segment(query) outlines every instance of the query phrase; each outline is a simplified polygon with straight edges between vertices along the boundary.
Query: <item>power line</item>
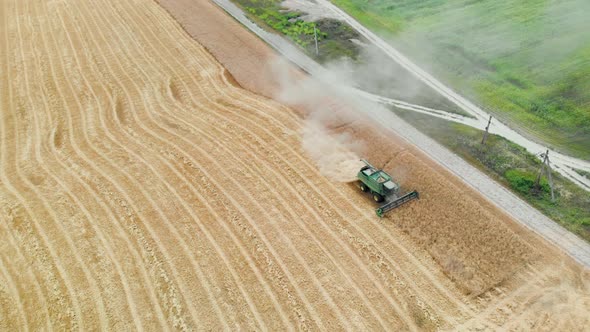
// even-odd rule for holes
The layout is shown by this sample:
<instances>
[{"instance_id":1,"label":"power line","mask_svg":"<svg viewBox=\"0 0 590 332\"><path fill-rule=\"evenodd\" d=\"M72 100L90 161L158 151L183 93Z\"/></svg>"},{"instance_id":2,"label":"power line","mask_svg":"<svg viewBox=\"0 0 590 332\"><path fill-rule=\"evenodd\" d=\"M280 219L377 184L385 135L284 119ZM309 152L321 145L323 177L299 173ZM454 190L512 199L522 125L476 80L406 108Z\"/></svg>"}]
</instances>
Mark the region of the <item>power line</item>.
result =
<instances>
[{"instance_id":1,"label":"power line","mask_svg":"<svg viewBox=\"0 0 590 332\"><path fill-rule=\"evenodd\" d=\"M552 170L550 165L549 156L549 149L544 153L539 154L543 159L543 161L534 185L534 189L538 194L541 190L540 181L544 172L548 179L551 192L551 201L555 203L554 187L552 177Z\"/></svg>"}]
</instances>

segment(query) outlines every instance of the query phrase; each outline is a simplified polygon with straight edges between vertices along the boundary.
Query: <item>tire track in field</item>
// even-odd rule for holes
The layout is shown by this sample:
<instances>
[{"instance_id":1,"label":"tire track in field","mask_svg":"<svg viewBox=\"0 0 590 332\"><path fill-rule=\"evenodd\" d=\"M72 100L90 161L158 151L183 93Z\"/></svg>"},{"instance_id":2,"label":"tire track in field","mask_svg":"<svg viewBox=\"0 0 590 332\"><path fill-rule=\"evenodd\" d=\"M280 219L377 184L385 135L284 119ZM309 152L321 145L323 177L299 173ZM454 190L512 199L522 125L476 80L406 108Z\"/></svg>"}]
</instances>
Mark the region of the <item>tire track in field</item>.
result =
<instances>
[{"instance_id":1,"label":"tire track in field","mask_svg":"<svg viewBox=\"0 0 590 332\"><path fill-rule=\"evenodd\" d=\"M51 263L47 261L48 255L50 260L57 261L53 248L47 245L48 241L46 236L40 234L40 241L33 233L38 226L31 219L33 214L26 199L21 195L19 190L10 183L6 174L7 170L3 168L3 181L7 190L15 196L18 203L16 205L23 208L26 217L19 216L20 220L27 220L18 225L24 227L23 232L19 234L22 242L24 238L30 237L30 241L29 251L37 252L31 255L40 262L44 264L42 273L44 278L48 282L52 283L53 295L58 298L56 300L61 306L68 305L64 303L64 297L59 290L61 288L59 284L62 283L69 295L68 300L75 304L77 303L67 282L63 281L62 275L66 275L60 263L54 263L50 266L46 265ZM77 313L81 312L79 306L69 307L62 311L69 313L70 318L74 319ZM79 321L73 321L71 329L79 325ZM3 120L2 125L2 131L6 133L6 127ZM21 178L17 171L13 171L9 173L17 173L17 177ZM15 135L14 138L18 139L18 135ZM25 245L28 243L21 243L20 245ZM53 269L57 270L56 274ZM61 283L58 279L62 279ZM82 316L78 314L78 317Z\"/></svg>"},{"instance_id":2,"label":"tire track in field","mask_svg":"<svg viewBox=\"0 0 590 332\"><path fill-rule=\"evenodd\" d=\"M0 258L0 324L0 329L8 331L10 326L20 326L19 321L19 315L14 313L15 301L15 296L11 287L8 282L4 279L4 275L1 268L2 267L1 256Z\"/></svg>"},{"instance_id":3,"label":"tire track in field","mask_svg":"<svg viewBox=\"0 0 590 332\"><path fill-rule=\"evenodd\" d=\"M72 250L74 259L81 269L85 279L90 285L93 299L98 299L98 301L93 301L99 316L99 326L106 326L107 322L105 304L102 294L95 275L81 257L71 237L62 223L58 222L57 210L53 209L49 200L45 198L41 191L37 189L35 184L31 183L34 192L41 202L44 208L55 222L58 229L58 233L63 234L67 244ZM32 112L33 126L30 126L31 132L29 137L33 137L31 146L33 159L39 166L35 169L45 169L43 162L39 160L41 143L39 132L40 128L35 127L36 124L37 112ZM24 84L26 91L36 91L31 88L31 78L27 73L27 69L23 70ZM20 26L20 21L17 20L17 29L21 43L20 47L22 58L25 59L23 52L25 48L23 43L25 39L23 37ZM34 10L29 7L29 2L23 2L25 5L23 13L27 13L35 15ZM31 97L31 93L27 93L27 98L29 102L29 106L32 110L35 104ZM29 24L29 28L32 35L34 30L31 24ZM35 49L33 45L30 52L35 53ZM32 65L28 65L26 69L34 67ZM22 28L26 32L26 25ZM73 284L70 280L65 282ZM28 19L25 23L31 23ZM15 125L19 123L15 121Z\"/></svg>"},{"instance_id":4,"label":"tire track in field","mask_svg":"<svg viewBox=\"0 0 590 332\"><path fill-rule=\"evenodd\" d=\"M4 245L2 251L8 255L8 250L13 249L17 254L10 257L15 257L15 255L18 259L6 261L15 266L18 261L25 261L20 247L16 245L12 228L9 223L14 222L14 218L10 214L10 206L7 200L0 194L0 220L1 228L4 232L1 237ZM36 302L40 307L39 311L44 311L46 324L45 328L49 328L49 322L50 316L47 310L46 299L45 295L40 288L41 283L32 270L31 265L27 265L27 269L28 275L34 278L33 286L30 288L26 288L28 294L32 292L38 300ZM0 61L6 64L6 68L0 69L3 73L6 78L8 76L9 60L8 49L9 51L8 32L8 26L5 24L3 38L4 45L0 49ZM4 176L5 153L4 150L4 135L0 134L1 143L0 144L0 189L4 188L1 180ZM26 313L33 314L29 311L24 311L22 302L18 308L24 316L25 329L29 328L29 320ZM6 3L3 3L0 7L0 18L3 23L7 23L6 9L5 11ZM7 87L10 83L0 79L0 91L8 91L9 87ZM17 290L18 301L23 297L19 294L24 294L22 284L16 284ZM5 93L0 93L0 105L7 106L9 102L5 100ZM0 128L4 130L5 114L0 113ZM10 272L6 271L7 279L12 280ZM19 280L24 280L21 274ZM7 264L6 269L11 268ZM37 329L41 329L40 325Z\"/></svg>"},{"instance_id":5,"label":"tire track in field","mask_svg":"<svg viewBox=\"0 0 590 332\"><path fill-rule=\"evenodd\" d=\"M164 317L160 307L160 303L156 300L156 296L154 290L158 288L152 285L151 287L147 287L150 291L150 297L151 301L154 305L157 315L159 318L158 322L164 322L167 320L162 317ZM136 239L137 244L139 247L143 247L143 254L148 256L154 257L153 255L149 254L152 250L146 247L144 242L143 244L140 239ZM148 285L151 285L151 280L147 276L145 272L147 269L143 262L141 265L143 273L142 274ZM119 200L116 204L119 208L124 207L124 203ZM128 209L123 215L130 217L131 215ZM131 242L126 235L124 238L126 242L130 244ZM133 251L137 259L139 254L139 253L134 249ZM105 175L105 180L106 178L108 183L109 181L112 183L114 182ZM132 232L137 234L137 229L132 227ZM103 186L103 190L99 189L104 196L105 191ZM63 24L63 18L60 14L59 16ZM152 270L155 266L151 265L150 270ZM71 15L70 18L75 18L75 15ZM92 58L87 53L87 58ZM142 259L140 258L135 261L142 261ZM96 165L92 165L91 168L96 167ZM73 28L77 29L76 24ZM104 85L102 89L106 89ZM100 174L104 176L104 172ZM95 185L100 186L96 182ZM108 200L113 201L112 198ZM157 263L157 259L155 264L161 264ZM83 51L87 51L84 48ZM113 196L110 193L109 196ZM124 234L124 231L120 232ZM150 259L149 257L145 259Z\"/></svg>"},{"instance_id":6,"label":"tire track in field","mask_svg":"<svg viewBox=\"0 0 590 332\"><path fill-rule=\"evenodd\" d=\"M98 272L111 271L114 264L119 280L123 287L125 296L128 300L130 297L129 285L123 277L122 269L114 253L112 248L105 239L105 237L92 220L91 214L81 202L76 195L73 194L66 184L45 167L45 163L41 154L37 149L37 158L42 161L39 163L42 167L51 177L54 181L60 185L69 197L70 201L74 201L76 205L82 212L87 221L87 225L90 225L94 232L98 237L101 244L106 251L110 262L105 262L103 257L98 259L97 264L102 265L102 271L98 268ZM134 303L128 301L130 313L136 326L140 328L141 324L137 316L137 311ZM115 289L111 289L113 286L109 283L103 288L102 293L112 299L119 287L115 285ZM42 94L45 106L44 109L46 115L49 120L49 127L53 126L52 123L50 109L45 94ZM36 115L34 115L37 136L41 129ZM113 308L109 310L109 317L118 314L118 312L113 312ZM96 198L93 193L89 191L95 200ZM42 43L47 47L45 39ZM52 155L53 151L49 151L49 155ZM76 180L80 181L79 177L76 176ZM37 141L42 142L38 136ZM54 43L54 49L58 49ZM44 92L47 93L46 89L43 87ZM43 54L48 54L48 52L43 52ZM46 47L46 51L50 50ZM127 318L122 321L127 321ZM41 57L35 57L38 59ZM82 194L80 191L78 194Z\"/></svg>"},{"instance_id":7,"label":"tire track in field","mask_svg":"<svg viewBox=\"0 0 590 332\"><path fill-rule=\"evenodd\" d=\"M45 324L41 323L37 326L27 327L33 330L39 330L44 329L49 330L51 327L51 316L47 308L49 308L46 295L41 289L42 282L33 269L32 264L29 264L15 238L14 232L9 223L16 223L15 217L12 213L10 204L5 200L0 197L0 201L2 208L0 212L2 228L5 233L0 233L5 244L8 248L3 250L7 256L12 257L11 264L15 265L19 262L24 265L19 274L19 283L22 289L26 290L21 294L32 294L29 298L37 299L31 304L36 304L38 308L28 306L26 311L31 317L30 321L32 320L36 322L33 318L39 316L32 313L44 312ZM23 270L27 272L26 275L32 279L30 288L22 285L23 279ZM14 250L15 254L10 256L9 249Z\"/></svg>"},{"instance_id":8,"label":"tire track in field","mask_svg":"<svg viewBox=\"0 0 590 332\"><path fill-rule=\"evenodd\" d=\"M76 297L73 294L72 286L67 283L64 278L65 274L63 268L56 258L56 255L53 248L49 246L47 237L37 231L40 237L40 241L31 233L38 225L33 221L31 221L31 209L18 189L14 187L7 173L16 174L18 180L23 181L18 167L13 171L9 171L6 166L12 164L7 158L12 157L14 160L14 164L17 165L17 155L19 140L18 129L15 127L12 137L8 133L6 119L12 119L15 121L17 116L14 111L13 98L13 88L11 82L8 82L7 93L7 109L11 111L11 118L9 118L5 115L1 117L1 131L4 135L1 142L2 148L3 163L2 172L3 182L6 188L17 200L19 205L24 209L27 216L26 223L29 227L25 234L31 237L32 244L31 249L37 253L32 255L37 261L42 263L42 275L45 280L52 284L54 301L60 306L65 307L60 311L66 314L70 318L70 322L66 322L61 318L62 327L67 327L75 330L81 324L81 309ZM10 50L9 33L9 26L6 25L4 37L6 50ZM14 152L7 152L7 141L14 141L15 147ZM9 56L7 56L6 63L6 73L10 73L10 65ZM59 284L63 287L68 295L65 300ZM53 264L46 260L48 255ZM21 35L17 32L12 32L19 37ZM9 17L18 17L18 15L13 14ZM2 6L7 5L7 2L3 2ZM17 27L19 22L14 22ZM20 77L15 74L14 78ZM9 136L13 140L8 140Z\"/></svg>"},{"instance_id":9,"label":"tire track in field","mask_svg":"<svg viewBox=\"0 0 590 332\"><path fill-rule=\"evenodd\" d=\"M163 180L165 183L174 194L177 195L177 193L169 186L168 182L167 182ZM184 204L185 210L190 213L191 213L190 209L186 208L186 204ZM195 215L191 214L192 218L196 220L198 219ZM260 317L258 317L259 322L261 321ZM181 201L179 196L176 197ZM154 171L155 175L156 174L158 173ZM214 245L216 244L214 243L213 243ZM257 314L256 311L255 314Z\"/></svg>"},{"instance_id":10,"label":"tire track in field","mask_svg":"<svg viewBox=\"0 0 590 332\"><path fill-rule=\"evenodd\" d=\"M157 302L155 293L153 291L154 287L151 281L147 276L146 270L148 270L137 252L138 251L134 249L130 251L134 253L134 257L138 263L141 262L139 266L142 272L142 276L151 291L149 296L152 303L156 309L156 312L159 317L160 324L165 321L165 320ZM66 31L66 36L68 40L70 46L72 50L76 49L72 42L72 37L69 31L70 31L65 25L63 18L58 10L57 15L59 18L64 31ZM114 217L113 212L109 210L108 213L111 218L118 227L117 231L121 234L127 235L121 226ZM89 190L92 194L94 199L101 202L104 206L104 204L98 195L93 191ZM123 236L126 242L128 248L132 248L131 242L127 236ZM80 61L75 52L73 52L76 64L80 67ZM127 296L127 303L133 306L133 302L131 301L129 296ZM96 96L92 90L91 86L88 85L90 91ZM85 187L89 185L84 183ZM133 307L134 311L137 310ZM165 328L162 325L161 328ZM103 208L107 208L103 206Z\"/></svg>"},{"instance_id":11,"label":"tire track in field","mask_svg":"<svg viewBox=\"0 0 590 332\"><path fill-rule=\"evenodd\" d=\"M167 220L161 209L159 209L155 203L151 199L141 188L140 190L143 196L147 198L151 205L154 210L158 213L162 220ZM171 288L172 300L173 301L172 306L176 307L176 310L180 312L182 311L180 306L174 299L176 296L173 294L176 293L173 288ZM176 319L175 325L183 326L185 325L180 318L180 320ZM194 309L191 307L189 307L189 311L190 311L192 315L194 320L196 316ZM169 255L166 251L162 251L166 257L166 261L171 261ZM76 96L75 101L77 103L78 107L82 109L82 105ZM84 130L85 134L81 136L86 137L86 142L91 142L86 135L88 131ZM174 266L170 266L176 276L179 275L174 267ZM121 170L121 173L125 174L126 178L130 178L128 174L125 171ZM84 128L85 127L86 119L81 122ZM152 238L156 238L153 232L151 232ZM74 89L70 86L70 88L75 95ZM77 148L79 152L83 153L81 149ZM130 202L131 200L126 197L126 200ZM72 128L69 129L73 132L75 131ZM154 241L158 243L162 241ZM120 188L119 190L124 193ZM110 177L104 177L108 179ZM115 180L110 182L116 182ZM178 277L175 278L178 280ZM184 294L186 291L183 291ZM182 291L182 284L181 289ZM84 115L84 113L81 114ZM137 208L134 209L137 210Z\"/></svg>"},{"instance_id":12,"label":"tire track in field","mask_svg":"<svg viewBox=\"0 0 590 332\"><path fill-rule=\"evenodd\" d=\"M4 284L12 300L16 305L9 305L8 308L13 308L16 306L17 316L18 316L17 320L22 324L14 324L14 326L24 326L25 331L29 331L29 325L25 310L22 301L21 291L19 285L15 282L14 273L9 273L7 266L4 262L9 261L4 258L2 253L0 251L0 294ZM4 322L0 322L0 326L3 324L10 326L10 324L6 324L8 319L8 313L5 315L0 315L0 316Z\"/></svg>"},{"instance_id":13,"label":"tire track in field","mask_svg":"<svg viewBox=\"0 0 590 332\"><path fill-rule=\"evenodd\" d=\"M82 212L87 221L86 225L90 225L102 246L106 250L109 262L104 262L104 259L99 259L99 264L103 265L102 272L110 271L114 265L117 275L118 282L122 284L123 290L127 301L130 313L136 328L142 326L137 314L137 307L131 299L131 293L129 284L125 278L121 267L112 248L102 232L96 225L89 211L80 200L60 178L51 172L47 167L39 150L37 150L37 159L42 161L40 163L42 167L54 181L60 185L66 193L70 201L74 201L76 205ZM54 126L51 115L49 103L46 98L48 94L44 86L42 88L43 92L41 95L44 102L44 112L49 122L48 127ZM74 175L75 179L81 183L84 188L83 192L78 192L78 195L83 196L84 190L98 203L97 196L85 186L86 184L74 173L69 173ZM112 300L118 289L112 290L112 284L108 284L103 288L103 293ZM41 130L35 111L35 123L38 142L42 141L39 137ZM56 160L54 154L56 150L49 147L47 147L49 155L54 157L53 159ZM39 59L42 57L38 56L36 58L38 62L37 67L42 68ZM52 138L54 130L50 135L50 141L49 145L55 141ZM118 315L111 309L108 316ZM106 212L104 209L104 202L97 204ZM54 50L59 49L54 39ZM42 43L47 47L45 39ZM46 7L44 12L50 12ZM43 54L48 54L48 48ZM109 217L112 217L112 213L109 212ZM58 161L61 167L63 167L62 163ZM42 72L40 69L35 72ZM123 319L124 322L129 319ZM52 164L49 161L48 165Z\"/></svg>"}]
</instances>

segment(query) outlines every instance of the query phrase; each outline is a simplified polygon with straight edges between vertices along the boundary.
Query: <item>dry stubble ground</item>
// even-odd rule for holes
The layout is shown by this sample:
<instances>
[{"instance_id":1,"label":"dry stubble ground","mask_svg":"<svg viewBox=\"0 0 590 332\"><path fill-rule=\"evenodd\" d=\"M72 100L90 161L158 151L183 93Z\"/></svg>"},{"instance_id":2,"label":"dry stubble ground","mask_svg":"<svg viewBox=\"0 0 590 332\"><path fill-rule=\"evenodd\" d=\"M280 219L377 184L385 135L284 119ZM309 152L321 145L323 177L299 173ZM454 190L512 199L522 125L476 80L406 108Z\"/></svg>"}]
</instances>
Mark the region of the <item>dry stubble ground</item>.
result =
<instances>
[{"instance_id":1,"label":"dry stubble ground","mask_svg":"<svg viewBox=\"0 0 590 332\"><path fill-rule=\"evenodd\" d=\"M406 169L408 185L421 189L424 198L382 221L374 217L371 204L350 185L332 183L320 176L300 147L301 116L296 112L237 86L226 70L157 3L145 0L120 1L110 0L69 1L9 0L0 3L0 102L0 329L148 330L231 329L429 329L462 326L567 328L589 323L584 313L589 306L587 277L574 265L562 257L519 228L498 211L416 151L380 133L368 138L362 127L349 126L346 130L363 133L364 140L383 140L382 151L370 152L378 164L393 158L388 169ZM207 2L182 2L166 1L167 10L189 13L199 22L237 38L238 44L216 38L217 47L231 47L227 53L211 46L212 39L199 39L229 68L240 84L258 92L260 57L269 55L267 48ZM471 291L486 291L479 297L465 295Z\"/></svg>"}]
</instances>

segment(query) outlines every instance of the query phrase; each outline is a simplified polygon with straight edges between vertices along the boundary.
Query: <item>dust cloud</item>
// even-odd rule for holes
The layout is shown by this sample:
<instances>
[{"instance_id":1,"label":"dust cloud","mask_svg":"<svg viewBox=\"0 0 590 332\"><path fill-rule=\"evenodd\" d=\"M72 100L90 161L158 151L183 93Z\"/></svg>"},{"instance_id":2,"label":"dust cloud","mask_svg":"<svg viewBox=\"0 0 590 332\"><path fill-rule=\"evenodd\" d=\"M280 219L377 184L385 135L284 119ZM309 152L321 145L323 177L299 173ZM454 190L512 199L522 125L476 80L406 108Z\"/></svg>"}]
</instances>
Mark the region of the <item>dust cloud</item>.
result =
<instances>
[{"instance_id":1,"label":"dust cloud","mask_svg":"<svg viewBox=\"0 0 590 332\"><path fill-rule=\"evenodd\" d=\"M322 175L333 181L342 182L352 182L356 180L356 174L364 164L360 160L366 147L365 142L353 138L350 134L337 132L338 129L354 121L355 117L351 110L342 110L340 106L337 111L334 107L336 100L340 102L343 98L347 98L344 87L349 84L340 84L346 80L341 71L331 71L323 77L309 77L296 79L288 70L289 66L284 59L278 59L272 66L271 70L280 87L277 99L285 104L305 110L306 114L301 132L302 136L302 146L307 155L313 159Z\"/></svg>"},{"instance_id":2,"label":"dust cloud","mask_svg":"<svg viewBox=\"0 0 590 332\"><path fill-rule=\"evenodd\" d=\"M414 75L403 68L381 50L370 44L362 44L357 62L347 58L335 60L325 65L327 70L332 73L333 77L338 79L339 84L358 88L373 93L410 102L425 103L432 107L440 105L430 103L431 96L425 97L425 94L432 94L432 91L420 81Z\"/></svg>"},{"instance_id":3,"label":"dust cloud","mask_svg":"<svg viewBox=\"0 0 590 332\"><path fill-rule=\"evenodd\" d=\"M303 148L316 163L322 175L333 181L342 182L352 182L356 180L356 175L359 170L364 164L360 159L360 155L353 151L358 151L362 150L362 143L354 140L347 134L330 134L322 122L309 117L304 123L302 143Z\"/></svg>"},{"instance_id":4,"label":"dust cloud","mask_svg":"<svg viewBox=\"0 0 590 332\"><path fill-rule=\"evenodd\" d=\"M326 69L304 77L296 77L290 70L291 66L285 58L279 58L271 63L269 73L279 88L274 98L285 104L306 111L302 133L302 146L307 154L313 159L323 175L335 181L350 182L355 181L357 172L364 164L359 160L365 156L367 146L366 142L353 139L351 135L342 133L338 130L362 118L371 118L376 114L389 112L383 106L360 98L350 91L354 88L361 88L373 92L382 92L389 88L388 95L397 97L412 98L424 90L414 80L410 80L407 73L376 49L365 46L362 56L363 61L355 62L345 59L336 60L324 65Z\"/></svg>"},{"instance_id":5,"label":"dust cloud","mask_svg":"<svg viewBox=\"0 0 590 332\"><path fill-rule=\"evenodd\" d=\"M354 180L358 171L364 164L358 160L365 156L367 144L340 133L343 128L355 121L370 118L378 118L377 114L384 114L390 112L387 108L358 96L352 92L355 87L370 92L411 101L417 98L424 100L423 95L431 93L408 72L374 47L365 44L361 49L360 62L344 58L323 64L324 69L303 77L292 72L287 58L298 58L292 54L285 54L285 58L278 58L270 62L267 74L274 80L278 88L273 98L287 105L304 111L305 116L302 134L302 145L305 151L316 163L323 175L335 181L349 182ZM440 106L440 104L424 103L428 106Z\"/></svg>"}]
</instances>

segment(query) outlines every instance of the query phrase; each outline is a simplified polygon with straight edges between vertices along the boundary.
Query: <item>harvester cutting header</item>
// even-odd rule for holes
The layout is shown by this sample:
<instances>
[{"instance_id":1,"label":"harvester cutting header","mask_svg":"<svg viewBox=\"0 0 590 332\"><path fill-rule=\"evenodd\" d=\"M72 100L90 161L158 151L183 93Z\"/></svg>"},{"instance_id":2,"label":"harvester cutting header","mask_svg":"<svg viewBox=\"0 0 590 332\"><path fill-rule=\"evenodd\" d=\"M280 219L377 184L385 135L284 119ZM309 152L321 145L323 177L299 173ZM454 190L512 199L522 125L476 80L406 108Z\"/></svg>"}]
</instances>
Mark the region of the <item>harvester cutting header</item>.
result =
<instances>
[{"instance_id":1,"label":"harvester cutting header","mask_svg":"<svg viewBox=\"0 0 590 332\"><path fill-rule=\"evenodd\" d=\"M417 191L412 191L400 197L399 198L400 186L394 182L391 176L384 171L376 168L364 159L360 159L366 164L360 170L357 175L359 182L359 188L364 192L370 192L372 195L375 202L380 203L385 201L386 203L376 209L376 213L380 218L386 213L414 199L418 199L419 195Z\"/></svg>"}]
</instances>

